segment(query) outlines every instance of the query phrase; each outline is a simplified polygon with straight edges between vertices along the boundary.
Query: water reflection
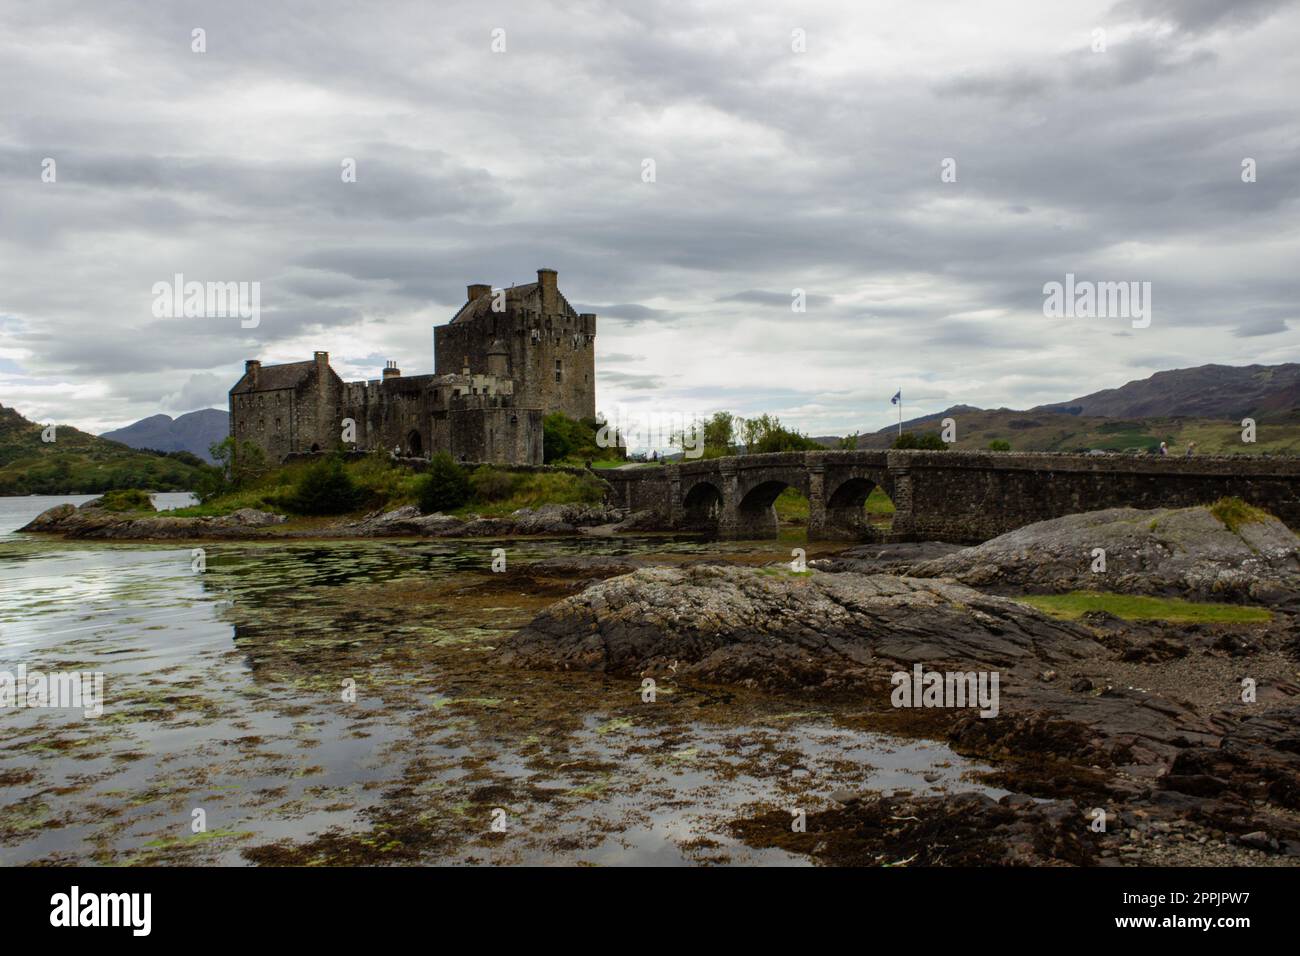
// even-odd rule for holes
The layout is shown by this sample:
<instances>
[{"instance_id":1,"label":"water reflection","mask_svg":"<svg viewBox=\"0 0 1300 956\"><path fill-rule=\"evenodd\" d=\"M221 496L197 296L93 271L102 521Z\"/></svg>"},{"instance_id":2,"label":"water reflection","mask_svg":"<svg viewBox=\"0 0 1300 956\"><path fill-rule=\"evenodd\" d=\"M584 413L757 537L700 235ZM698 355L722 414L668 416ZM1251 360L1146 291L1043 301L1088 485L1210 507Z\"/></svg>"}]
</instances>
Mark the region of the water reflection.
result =
<instances>
[{"instance_id":1,"label":"water reflection","mask_svg":"<svg viewBox=\"0 0 1300 956\"><path fill-rule=\"evenodd\" d=\"M206 543L207 572L192 574L189 546L67 542L11 534L0 539L0 665L105 672L105 716L87 721L78 712L22 709L0 711L0 863L319 863L594 862L598 863L803 862L780 851L745 848L729 837L726 822L749 805L810 807L843 787L964 788L969 765L938 744L904 742L856 731L796 700L739 694L717 699L667 685L655 706L642 705L636 683L578 674L545 674L497 669L490 652L500 637L529 620L550 598L484 587L493 547L506 546L511 566L566 554L690 553L751 545L616 539ZM191 832L196 807L207 813L207 832ZM506 833L491 832L492 812L505 810Z\"/></svg>"}]
</instances>

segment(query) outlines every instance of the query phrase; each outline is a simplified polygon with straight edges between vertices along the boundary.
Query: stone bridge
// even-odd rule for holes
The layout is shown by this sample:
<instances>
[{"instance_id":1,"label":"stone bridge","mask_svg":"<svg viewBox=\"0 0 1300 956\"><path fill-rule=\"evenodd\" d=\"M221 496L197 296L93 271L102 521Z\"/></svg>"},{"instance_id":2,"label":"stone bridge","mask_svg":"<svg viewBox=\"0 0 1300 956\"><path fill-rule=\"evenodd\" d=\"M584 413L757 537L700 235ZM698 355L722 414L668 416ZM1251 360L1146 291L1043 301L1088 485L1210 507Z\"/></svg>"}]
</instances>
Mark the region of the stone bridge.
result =
<instances>
[{"instance_id":1,"label":"stone bridge","mask_svg":"<svg viewBox=\"0 0 1300 956\"><path fill-rule=\"evenodd\" d=\"M938 540L972 544L1037 521L1069 514L1122 506L1149 508L1204 504L1230 494L1270 511L1293 528L1300 528L1300 458L1253 456L1183 458L949 451L859 450L802 452L731 457L600 472L614 489L612 503L632 509L657 512L665 529L706 532L724 538L759 539L776 537L778 530L774 502L784 488L794 487L808 499L808 540ZM886 537L868 527L863 505L876 485L886 491L895 507L892 530Z\"/></svg>"}]
</instances>

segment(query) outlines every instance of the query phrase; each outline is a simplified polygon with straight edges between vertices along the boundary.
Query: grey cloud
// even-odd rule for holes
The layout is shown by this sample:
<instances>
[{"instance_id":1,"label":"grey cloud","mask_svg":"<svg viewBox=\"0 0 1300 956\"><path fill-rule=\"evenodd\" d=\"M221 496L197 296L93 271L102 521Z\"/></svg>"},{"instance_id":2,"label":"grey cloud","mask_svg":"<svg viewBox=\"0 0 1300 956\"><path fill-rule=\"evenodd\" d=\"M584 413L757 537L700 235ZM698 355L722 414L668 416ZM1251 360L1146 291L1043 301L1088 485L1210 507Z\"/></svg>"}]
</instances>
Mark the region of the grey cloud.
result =
<instances>
[{"instance_id":1,"label":"grey cloud","mask_svg":"<svg viewBox=\"0 0 1300 956\"><path fill-rule=\"evenodd\" d=\"M861 417L854 403L823 379L856 367L913 381L932 373L935 393L979 405L1054 400L1117 381L1138 361L1178 354L1183 365L1246 354L1253 339L1285 359L1299 357L1282 332L1300 294L1292 226L1300 204L1300 130L1290 92L1300 81L1286 38L1298 27L1295 4L1131 1L1112 8L1109 52L1056 52L1068 41L1048 32L1011 45L999 69L952 41L935 67L915 66L905 52L942 42L913 11L880 11L898 57L885 66L855 61L853 6L817 8L808 60L791 61L787 27L744 7L663 11L591 0L577 18L545 3L500 7L511 53L493 58L479 4L448 0L432 29L425 5L231 1L204 7L210 53L188 52L194 8L127 0L114 6L58 0L6 10L5 128L0 154L0 305L17 382L106 386L105 410L68 405L65 414L141 418L200 375L234 376L244 358L328 347L337 355L398 357L404 368L428 365L428 325L448 319L470 282L528 283L539 266L557 267L566 296L605 319L599 403L661 391L677 402L750 410L827 406L808 415ZM265 313L258 330L155 322L140 303L150 283L176 271L191 277L260 279ZM1152 280L1156 320L1140 337L1117 325L1041 322L1042 284L1067 272L1099 280ZM677 351L661 344L689 342L726 370L679 384ZM1030 382L1022 373L1054 344L1082 381ZM1031 24L951 7L952 24L1020 36ZM70 58L50 23L75 23L86 43ZM39 183L39 158L59 157L59 183ZM639 182L641 157L659 157L658 183ZM808 315L788 314L793 287L809 291ZM771 317L784 316L813 328L772 335ZM938 161L957 157L958 183L938 182ZM358 184L338 180L341 157L358 158ZM1241 157L1259 160L1259 182L1240 183ZM835 37L838 62L817 61L825 37ZM754 369L790 375L775 386ZM727 385L749 373L758 385ZM968 317L999 309L1009 318Z\"/></svg>"},{"instance_id":2,"label":"grey cloud","mask_svg":"<svg viewBox=\"0 0 1300 956\"><path fill-rule=\"evenodd\" d=\"M209 407L225 407L227 403L227 395L233 383L212 373L197 373L189 376L178 391L172 395L164 397L161 403L165 409L182 413Z\"/></svg>"},{"instance_id":3,"label":"grey cloud","mask_svg":"<svg viewBox=\"0 0 1300 956\"><path fill-rule=\"evenodd\" d=\"M574 305L579 312L593 313L601 317L617 318L632 323L647 321L657 321L661 322L672 321L676 316L668 311L631 303L618 304L596 305L589 304Z\"/></svg>"},{"instance_id":4,"label":"grey cloud","mask_svg":"<svg viewBox=\"0 0 1300 956\"><path fill-rule=\"evenodd\" d=\"M792 287L792 292L773 292L761 290L746 290L723 297L718 301L729 302L741 302L775 306L790 310L793 300L793 288L800 288L797 284ZM812 293L804 290L805 303L809 306L829 305L833 300L827 295Z\"/></svg>"},{"instance_id":5,"label":"grey cloud","mask_svg":"<svg viewBox=\"0 0 1300 956\"><path fill-rule=\"evenodd\" d=\"M1232 333L1235 337L1246 338L1271 335L1288 331L1289 327L1287 322L1282 319L1264 319L1253 323L1239 325Z\"/></svg>"},{"instance_id":6,"label":"grey cloud","mask_svg":"<svg viewBox=\"0 0 1300 956\"><path fill-rule=\"evenodd\" d=\"M1171 24L1188 33L1202 33L1216 28L1243 29L1253 27L1290 4L1293 0L1233 0L1227 3L1220 0L1126 0L1112 7L1112 14L1119 16L1158 20Z\"/></svg>"},{"instance_id":7,"label":"grey cloud","mask_svg":"<svg viewBox=\"0 0 1300 956\"><path fill-rule=\"evenodd\" d=\"M598 372L598 382L602 384L616 385L628 391L638 391L657 390L662 388L665 382L660 376L629 373L610 370Z\"/></svg>"}]
</instances>

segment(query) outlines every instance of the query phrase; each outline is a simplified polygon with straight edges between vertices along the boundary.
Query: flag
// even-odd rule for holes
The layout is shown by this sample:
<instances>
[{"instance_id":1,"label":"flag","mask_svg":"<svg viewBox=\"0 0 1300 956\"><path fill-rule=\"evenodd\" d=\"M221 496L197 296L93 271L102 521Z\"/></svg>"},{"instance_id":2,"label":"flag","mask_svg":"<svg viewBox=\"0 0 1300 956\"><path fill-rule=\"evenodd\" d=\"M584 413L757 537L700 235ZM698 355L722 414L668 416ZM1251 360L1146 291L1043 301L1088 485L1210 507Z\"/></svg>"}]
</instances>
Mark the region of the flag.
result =
<instances>
[{"instance_id":1,"label":"flag","mask_svg":"<svg viewBox=\"0 0 1300 956\"><path fill-rule=\"evenodd\" d=\"M891 399L891 403L896 405L900 403L901 399L901 388Z\"/></svg>"}]
</instances>

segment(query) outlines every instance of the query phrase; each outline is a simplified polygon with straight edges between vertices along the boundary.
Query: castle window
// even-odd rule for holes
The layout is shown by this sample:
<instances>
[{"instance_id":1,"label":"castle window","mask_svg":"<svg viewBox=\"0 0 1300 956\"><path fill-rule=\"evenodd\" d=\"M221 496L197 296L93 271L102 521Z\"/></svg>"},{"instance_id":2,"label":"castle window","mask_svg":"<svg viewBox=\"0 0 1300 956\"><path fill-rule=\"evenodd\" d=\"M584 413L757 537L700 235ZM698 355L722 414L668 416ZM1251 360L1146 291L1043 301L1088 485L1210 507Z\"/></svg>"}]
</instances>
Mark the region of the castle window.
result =
<instances>
[{"instance_id":1,"label":"castle window","mask_svg":"<svg viewBox=\"0 0 1300 956\"><path fill-rule=\"evenodd\" d=\"M562 380L562 359L555 359L555 382L560 383Z\"/></svg>"}]
</instances>

